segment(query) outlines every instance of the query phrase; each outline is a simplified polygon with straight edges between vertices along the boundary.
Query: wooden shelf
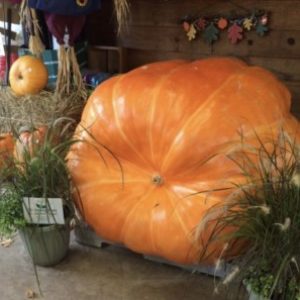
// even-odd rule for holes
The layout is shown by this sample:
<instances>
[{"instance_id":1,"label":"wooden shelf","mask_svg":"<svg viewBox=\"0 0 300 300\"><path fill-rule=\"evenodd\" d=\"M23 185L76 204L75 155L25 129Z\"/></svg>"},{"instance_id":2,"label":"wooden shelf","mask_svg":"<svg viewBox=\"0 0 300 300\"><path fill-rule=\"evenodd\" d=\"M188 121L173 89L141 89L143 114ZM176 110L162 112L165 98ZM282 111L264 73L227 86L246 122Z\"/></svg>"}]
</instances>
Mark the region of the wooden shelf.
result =
<instances>
[{"instance_id":1,"label":"wooden shelf","mask_svg":"<svg viewBox=\"0 0 300 300\"><path fill-rule=\"evenodd\" d=\"M95 45L91 46L90 45L90 50L95 51L102 51L106 53L106 67L108 71L109 59L109 54L110 52L114 52L117 53L119 61L118 62L118 72L120 73L124 73L126 70L126 48L117 46L96 45Z\"/></svg>"}]
</instances>

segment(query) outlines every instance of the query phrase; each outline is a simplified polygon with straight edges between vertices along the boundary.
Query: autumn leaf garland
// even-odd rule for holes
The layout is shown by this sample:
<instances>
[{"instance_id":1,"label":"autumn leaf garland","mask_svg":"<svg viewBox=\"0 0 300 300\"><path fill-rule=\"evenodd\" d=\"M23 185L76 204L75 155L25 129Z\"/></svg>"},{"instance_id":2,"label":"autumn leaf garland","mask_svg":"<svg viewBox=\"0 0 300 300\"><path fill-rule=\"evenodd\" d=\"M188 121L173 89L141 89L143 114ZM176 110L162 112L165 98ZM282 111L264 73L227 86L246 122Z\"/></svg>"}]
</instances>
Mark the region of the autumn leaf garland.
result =
<instances>
[{"instance_id":1,"label":"autumn leaf garland","mask_svg":"<svg viewBox=\"0 0 300 300\"><path fill-rule=\"evenodd\" d=\"M228 39L232 44L236 44L240 41L245 37L245 32L250 31L255 31L259 36L263 36L267 33L269 29L267 25L269 21L269 17L267 13L263 11L258 12L260 13L252 13L251 15L235 17L236 18L227 18L223 16L213 17L199 17L192 19L187 17L182 21L182 25L184 30L185 31L189 41L195 40L197 36L201 34L203 38L207 43L211 44L218 40L221 32L227 30Z\"/></svg>"}]
</instances>

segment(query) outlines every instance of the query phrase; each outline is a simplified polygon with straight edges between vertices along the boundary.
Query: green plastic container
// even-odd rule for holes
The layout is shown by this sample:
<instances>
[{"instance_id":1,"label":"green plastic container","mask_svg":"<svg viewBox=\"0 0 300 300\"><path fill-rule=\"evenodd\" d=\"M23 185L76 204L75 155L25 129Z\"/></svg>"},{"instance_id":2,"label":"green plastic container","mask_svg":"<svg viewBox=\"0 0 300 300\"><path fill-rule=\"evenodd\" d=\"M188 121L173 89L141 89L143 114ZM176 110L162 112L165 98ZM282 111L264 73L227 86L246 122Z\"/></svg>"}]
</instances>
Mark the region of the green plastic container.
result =
<instances>
[{"instance_id":1,"label":"green plastic container","mask_svg":"<svg viewBox=\"0 0 300 300\"><path fill-rule=\"evenodd\" d=\"M70 238L70 229L68 225L47 225L45 226L27 226L23 228L19 231L21 237L28 252L32 259L33 263L39 266L49 267L57 264L63 260L67 253L69 248Z\"/></svg>"}]
</instances>

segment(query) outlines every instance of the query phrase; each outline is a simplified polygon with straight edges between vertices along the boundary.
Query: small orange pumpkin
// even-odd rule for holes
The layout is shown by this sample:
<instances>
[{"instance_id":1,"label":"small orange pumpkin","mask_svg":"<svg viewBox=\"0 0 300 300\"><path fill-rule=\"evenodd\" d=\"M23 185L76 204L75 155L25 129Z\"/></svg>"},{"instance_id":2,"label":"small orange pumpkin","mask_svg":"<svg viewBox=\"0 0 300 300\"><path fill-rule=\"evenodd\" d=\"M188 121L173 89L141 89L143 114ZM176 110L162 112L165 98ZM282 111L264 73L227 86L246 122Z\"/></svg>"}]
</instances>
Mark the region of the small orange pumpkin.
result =
<instances>
[{"instance_id":1,"label":"small orange pumpkin","mask_svg":"<svg viewBox=\"0 0 300 300\"><path fill-rule=\"evenodd\" d=\"M5 134L0 134L0 169L6 166L12 158L13 157L14 145L14 140L12 134L8 133L3 133Z\"/></svg>"},{"instance_id":2,"label":"small orange pumpkin","mask_svg":"<svg viewBox=\"0 0 300 300\"><path fill-rule=\"evenodd\" d=\"M243 62L236 59L224 58L211 58L194 62L178 61L161 62L143 66L123 75L112 78L99 86L90 97L84 110L81 121L76 131L76 137L85 141L74 144L68 156L70 172L78 193L77 200L87 222L102 238L123 244L137 252L164 257L175 262L188 264L197 262L204 245L197 240L196 229L205 216L209 208L220 203L229 195L229 191L198 193L200 191L211 191L228 187L229 183L241 181L241 172L237 165L228 158L228 154L239 150L241 137L239 133L242 129L244 139L254 143L257 134L263 141L276 134L280 126L285 126L288 131L295 134L299 125L297 120L290 114L290 94L286 87L269 72L258 67L249 67ZM223 250L222 242L212 245L209 250L212 254L206 262L213 263ZM208 241L211 228L204 228L204 241Z\"/></svg>"},{"instance_id":3,"label":"small orange pumpkin","mask_svg":"<svg viewBox=\"0 0 300 300\"><path fill-rule=\"evenodd\" d=\"M21 129L20 132L19 136L15 143L14 154L14 158L19 162L17 163L22 163L24 160L24 155L28 154L34 157L34 153L39 147L43 142L46 135L47 130L47 126L42 126L34 130L32 130L25 128Z\"/></svg>"},{"instance_id":4,"label":"small orange pumpkin","mask_svg":"<svg viewBox=\"0 0 300 300\"><path fill-rule=\"evenodd\" d=\"M16 95L20 96L37 94L46 86L48 79L48 73L47 69L44 64L41 60L37 58L32 56L27 55L18 58L12 65L9 74L9 79L11 88Z\"/></svg>"}]
</instances>

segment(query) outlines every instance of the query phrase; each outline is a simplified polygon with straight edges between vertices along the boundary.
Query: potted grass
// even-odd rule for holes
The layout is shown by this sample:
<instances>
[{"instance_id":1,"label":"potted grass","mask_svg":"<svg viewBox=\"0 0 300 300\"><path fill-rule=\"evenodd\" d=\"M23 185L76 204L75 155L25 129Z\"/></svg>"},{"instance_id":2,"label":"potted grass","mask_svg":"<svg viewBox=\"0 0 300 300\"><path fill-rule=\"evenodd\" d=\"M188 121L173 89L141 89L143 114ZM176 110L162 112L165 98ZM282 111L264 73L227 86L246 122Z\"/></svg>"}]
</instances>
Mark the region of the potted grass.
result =
<instances>
[{"instance_id":1,"label":"potted grass","mask_svg":"<svg viewBox=\"0 0 300 300\"><path fill-rule=\"evenodd\" d=\"M21 237L32 260L35 265L44 266L51 266L60 262L66 255L69 247L70 233L70 225L71 221L74 217L74 208L70 196L69 174L67 169L65 156L69 148L73 143L69 136L64 129L68 127L64 120L58 120L51 125L32 130L28 128L22 129L16 141L14 159L10 162L5 170L9 175L11 179L10 184L3 190L5 191L2 198L2 211L0 206L0 219L4 223L3 228L8 233L12 232L14 229L18 229ZM7 216L13 216L8 219Z\"/></svg>"},{"instance_id":2,"label":"potted grass","mask_svg":"<svg viewBox=\"0 0 300 300\"><path fill-rule=\"evenodd\" d=\"M222 205L222 214L215 215L220 210L220 206L212 208L207 214L206 222L214 222L215 227L209 243L224 242L224 250L218 260L228 259L237 242L245 242L246 246L242 254L237 257L231 257L232 271L219 283L226 286L232 282L239 282L247 288L250 300L266 300L270 299L295 300L300 300L300 170L299 166L300 150L295 140L291 139L285 132L281 132L277 140L272 140L268 143L264 143L257 137L259 146L255 148L250 145L244 145L240 153L230 157L240 168L245 179L243 184L236 185L235 190ZM228 226L236 229L229 234L220 234Z\"/></svg>"}]
</instances>

